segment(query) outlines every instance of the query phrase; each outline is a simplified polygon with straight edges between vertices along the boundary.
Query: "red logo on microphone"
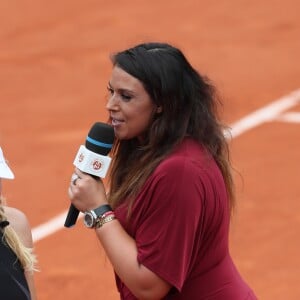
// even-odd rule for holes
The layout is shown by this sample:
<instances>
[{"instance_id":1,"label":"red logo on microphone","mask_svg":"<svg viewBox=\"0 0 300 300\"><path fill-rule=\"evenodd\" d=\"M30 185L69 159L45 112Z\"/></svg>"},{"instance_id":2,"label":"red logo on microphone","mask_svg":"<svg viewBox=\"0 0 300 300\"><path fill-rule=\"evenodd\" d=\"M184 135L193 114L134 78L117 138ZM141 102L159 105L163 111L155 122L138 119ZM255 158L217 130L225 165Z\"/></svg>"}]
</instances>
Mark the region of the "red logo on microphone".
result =
<instances>
[{"instance_id":1,"label":"red logo on microphone","mask_svg":"<svg viewBox=\"0 0 300 300\"><path fill-rule=\"evenodd\" d=\"M80 153L78 160L80 162L82 162L84 159L84 154L82 153Z\"/></svg>"},{"instance_id":2,"label":"red logo on microphone","mask_svg":"<svg viewBox=\"0 0 300 300\"><path fill-rule=\"evenodd\" d=\"M98 160L94 160L93 164L92 162L93 169L97 171L98 170L100 170L102 166L102 162Z\"/></svg>"}]
</instances>

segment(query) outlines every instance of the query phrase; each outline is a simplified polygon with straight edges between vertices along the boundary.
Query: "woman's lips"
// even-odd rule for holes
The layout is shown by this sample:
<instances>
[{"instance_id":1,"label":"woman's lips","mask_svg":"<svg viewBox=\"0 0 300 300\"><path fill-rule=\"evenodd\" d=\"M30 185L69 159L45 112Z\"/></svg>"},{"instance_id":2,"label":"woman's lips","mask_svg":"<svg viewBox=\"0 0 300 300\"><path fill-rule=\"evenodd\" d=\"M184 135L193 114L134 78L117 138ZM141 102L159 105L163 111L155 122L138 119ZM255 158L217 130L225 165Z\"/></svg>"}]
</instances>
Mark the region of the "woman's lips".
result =
<instances>
[{"instance_id":1,"label":"woman's lips","mask_svg":"<svg viewBox=\"0 0 300 300\"><path fill-rule=\"evenodd\" d=\"M117 119L113 118L111 119L112 125L113 126L117 126L124 122L124 121Z\"/></svg>"}]
</instances>

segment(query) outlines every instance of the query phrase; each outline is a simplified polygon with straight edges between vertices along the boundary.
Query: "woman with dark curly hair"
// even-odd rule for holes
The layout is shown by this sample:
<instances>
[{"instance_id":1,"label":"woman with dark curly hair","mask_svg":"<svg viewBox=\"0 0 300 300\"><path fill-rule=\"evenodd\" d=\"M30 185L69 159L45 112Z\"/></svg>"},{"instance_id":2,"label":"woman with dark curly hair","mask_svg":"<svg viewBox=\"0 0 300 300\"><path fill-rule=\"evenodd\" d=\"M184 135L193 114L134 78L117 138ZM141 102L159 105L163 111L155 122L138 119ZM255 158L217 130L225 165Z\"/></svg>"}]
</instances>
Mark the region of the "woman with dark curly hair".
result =
<instances>
[{"instance_id":1,"label":"woman with dark curly hair","mask_svg":"<svg viewBox=\"0 0 300 300\"><path fill-rule=\"evenodd\" d=\"M198 300L203 299L228 300L257 299L252 291L244 281L237 270L229 253L228 241L230 218L234 203L234 188L227 141L224 135L224 127L217 118L217 101L214 89L209 80L197 72L191 65L180 50L168 44L162 43L145 43L112 55L113 68L108 85L109 96L106 107L109 113L110 123L114 129L116 139L113 148L109 192L108 196L101 180L97 180L75 168L78 179L70 184L69 195L73 205L86 214L93 215L95 220L92 226L115 270L117 286L122 299L171 299Z\"/></svg>"}]
</instances>

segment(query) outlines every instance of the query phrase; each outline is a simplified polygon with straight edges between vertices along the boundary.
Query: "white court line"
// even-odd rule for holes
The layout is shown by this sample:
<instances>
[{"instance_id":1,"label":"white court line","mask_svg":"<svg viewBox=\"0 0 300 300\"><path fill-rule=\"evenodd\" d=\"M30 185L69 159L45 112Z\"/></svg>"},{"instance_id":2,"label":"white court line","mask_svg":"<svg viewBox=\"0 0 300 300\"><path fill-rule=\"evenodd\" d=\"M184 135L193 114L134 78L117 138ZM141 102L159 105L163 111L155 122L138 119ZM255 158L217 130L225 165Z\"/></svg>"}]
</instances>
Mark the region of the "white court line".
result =
<instances>
[{"instance_id":1,"label":"white court line","mask_svg":"<svg viewBox=\"0 0 300 300\"><path fill-rule=\"evenodd\" d=\"M252 113L231 125L231 138L236 137L249 130L265 122L273 120L277 118L283 112L300 103L300 89L291 93ZM33 242L36 242L62 229L67 215L68 209L57 216L53 218L49 221L42 224L32 229Z\"/></svg>"},{"instance_id":2,"label":"white court line","mask_svg":"<svg viewBox=\"0 0 300 300\"><path fill-rule=\"evenodd\" d=\"M236 137L249 130L263 123L276 119L279 115L281 113L300 103L300 89L293 92L288 95L283 97L260 109L252 113L231 125L231 136Z\"/></svg>"},{"instance_id":3,"label":"white court line","mask_svg":"<svg viewBox=\"0 0 300 300\"><path fill-rule=\"evenodd\" d=\"M36 242L54 233L62 228L65 221L66 216L68 211L66 209L66 211L60 214L53 218L49 221L38 226L32 229L32 231L33 241Z\"/></svg>"},{"instance_id":4,"label":"white court line","mask_svg":"<svg viewBox=\"0 0 300 300\"><path fill-rule=\"evenodd\" d=\"M289 113L285 113L277 117L276 120L285 122L294 123L300 123L300 113L298 112L287 112Z\"/></svg>"}]
</instances>

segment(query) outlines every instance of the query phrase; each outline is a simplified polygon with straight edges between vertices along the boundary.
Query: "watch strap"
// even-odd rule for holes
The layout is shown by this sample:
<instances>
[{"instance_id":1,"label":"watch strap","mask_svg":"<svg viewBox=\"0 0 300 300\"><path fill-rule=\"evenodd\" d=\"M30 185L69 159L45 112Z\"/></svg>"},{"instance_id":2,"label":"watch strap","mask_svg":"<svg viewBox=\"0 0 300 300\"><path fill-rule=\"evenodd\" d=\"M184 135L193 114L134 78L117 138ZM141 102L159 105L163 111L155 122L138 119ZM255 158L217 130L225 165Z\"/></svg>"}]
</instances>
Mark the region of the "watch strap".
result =
<instances>
[{"instance_id":1,"label":"watch strap","mask_svg":"<svg viewBox=\"0 0 300 300\"><path fill-rule=\"evenodd\" d=\"M111 211L112 211L112 209L110 205L108 204L104 204L106 205L102 205L92 211L96 212L95 213L97 217L98 218L102 217L106 212Z\"/></svg>"}]
</instances>

